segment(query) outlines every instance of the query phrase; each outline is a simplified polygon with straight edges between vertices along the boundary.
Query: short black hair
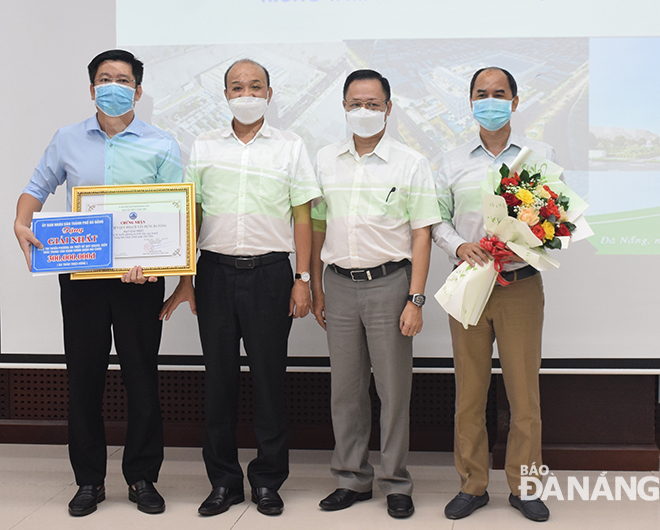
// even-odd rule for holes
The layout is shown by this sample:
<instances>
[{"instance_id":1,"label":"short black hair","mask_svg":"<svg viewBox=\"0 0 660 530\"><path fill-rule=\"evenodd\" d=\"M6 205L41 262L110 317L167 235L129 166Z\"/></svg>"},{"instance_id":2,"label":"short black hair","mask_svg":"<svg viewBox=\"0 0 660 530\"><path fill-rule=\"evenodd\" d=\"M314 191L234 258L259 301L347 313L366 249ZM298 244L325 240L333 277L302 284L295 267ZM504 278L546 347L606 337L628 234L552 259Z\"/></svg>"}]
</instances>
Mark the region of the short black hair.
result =
<instances>
[{"instance_id":1,"label":"short black hair","mask_svg":"<svg viewBox=\"0 0 660 530\"><path fill-rule=\"evenodd\" d=\"M240 63L249 63L259 67L264 71L266 78L266 84L268 89L270 86L270 76L268 70L264 66L257 62L253 60L248 58L243 58L245 59L240 59L231 64L227 69L224 76L224 81L225 89L227 89L227 84L228 72L236 65Z\"/></svg>"},{"instance_id":2,"label":"short black hair","mask_svg":"<svg viewBox=\"0 0 660 530\"><path fill-rule=\"evenodd\" d=\"M470 83L470 98L472 98L475 83L478 76L483 72L489 70L498 70L505 74L507 78L513 98L517 97L517 84L514 78L511 73L504 69L496 66L492 66L478 70L473 76Z\"/></svg>"},{"instance_id":3,"label":"short black hair","mask_svg":"<svg viewBox=\"0 0 660 530\"><path fill-rule=\"evenodd\" d=\"M91 84L93 84L99 67L104 61L119 61L127 63L131 66L133 75L137 86L141 85L143 77L144 67L143 63L139 60L131 53L124 50L117 49L106 51L96 56L88 65L88 71Z\"/></svg>"},{"instance_id":4,"label":"short black hair","mask_svg":"<svg viewBox=\"0 0 660 530\"><path fill-rule=\"evenodd\" d=\"M391 97L391 91L389 81L379 73L373 70L367 69L353 71L346 79L343 89L343 98L346 100L347 91L351 83L358 80L363 80L374 79L379 80L381 84L386 97L385 101L388 102Z\"/></svg>"}]
</instances>

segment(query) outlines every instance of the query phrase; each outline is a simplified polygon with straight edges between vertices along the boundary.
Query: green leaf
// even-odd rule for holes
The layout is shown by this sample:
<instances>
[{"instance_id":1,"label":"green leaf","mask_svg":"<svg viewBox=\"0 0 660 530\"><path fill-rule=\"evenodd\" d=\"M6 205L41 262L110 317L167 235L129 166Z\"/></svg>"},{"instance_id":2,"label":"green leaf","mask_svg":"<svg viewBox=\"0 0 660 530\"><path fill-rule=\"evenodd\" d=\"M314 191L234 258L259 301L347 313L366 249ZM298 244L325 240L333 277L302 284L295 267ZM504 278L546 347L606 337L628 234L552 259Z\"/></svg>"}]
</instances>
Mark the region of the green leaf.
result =
<instances>
[{"instance_id":1,"label":"green leaf","mask_svg":"<svg viewBox=\"0 0 660 530\"><path fill-rule=\"evenodd\" d=\"M568 211L568 207L570 202L570 198L560 193L558 197L555 202L563 207L565 211Z\"/></svg>"},{"instance_id":2,"label":"green leaf","mask_svg":"<svg viewBox=\"0 0 660 530\"><path fill-rule=\"evenodd\" d=\"M528 183L530 180L530 176L526 169L520 173L520 179L522 183Z\"/></svg>"},{"instance_id":3,"label":"green leaf","mask_svg":"<svg viewBox=\"0 0 660 530\"><path fill-rule=\"evenodd\" d=\"M502 178L507 178L509 174L509 169L507 165L503 163L499 171L501 175Z\"/></svg>"},{"instance_id":4,"label":"green leaf","mask_svg":"<svg viewBox=\"0 0 660 530\"><path fill-rule=\"evenodd\" d=\"M561 249L562 246L561 241L559 238L556 237L551 240L546 241L544 244L547 248L554 249Z\"/></svg>"},{"instance_id":5,"label":"green leaf","mask_svg":"<svg viewBox=\"0 0 660 530\"><path fill-rule=\"evenodd\" d=\"M576 229L576 225L567 221L567 222L564 223L566 227L567 227L570 232L572 232Z\"/></svg>"}]
</instances>

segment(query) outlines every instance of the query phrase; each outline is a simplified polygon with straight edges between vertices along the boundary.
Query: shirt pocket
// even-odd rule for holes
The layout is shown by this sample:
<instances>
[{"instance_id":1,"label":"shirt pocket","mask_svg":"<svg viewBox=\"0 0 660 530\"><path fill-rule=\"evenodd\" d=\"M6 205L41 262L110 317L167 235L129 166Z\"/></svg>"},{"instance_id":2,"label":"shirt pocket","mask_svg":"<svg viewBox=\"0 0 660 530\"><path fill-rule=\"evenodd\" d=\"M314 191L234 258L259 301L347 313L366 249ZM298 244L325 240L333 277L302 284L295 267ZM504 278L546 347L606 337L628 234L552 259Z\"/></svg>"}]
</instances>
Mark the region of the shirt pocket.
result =
<instances>
[{"instance_id":1,"label":"shirt pocket","mask_svg":"<svg viewBox=\"0 0 660 530\"><path fill-rule=\"evenodd\" d=\"M405 211L407 199L407 194L402 190L394 186L387 190L378 191L373 193L370 203L370 214L377 217L399 219L405 216Z\"/></svg>"}]
</instances>

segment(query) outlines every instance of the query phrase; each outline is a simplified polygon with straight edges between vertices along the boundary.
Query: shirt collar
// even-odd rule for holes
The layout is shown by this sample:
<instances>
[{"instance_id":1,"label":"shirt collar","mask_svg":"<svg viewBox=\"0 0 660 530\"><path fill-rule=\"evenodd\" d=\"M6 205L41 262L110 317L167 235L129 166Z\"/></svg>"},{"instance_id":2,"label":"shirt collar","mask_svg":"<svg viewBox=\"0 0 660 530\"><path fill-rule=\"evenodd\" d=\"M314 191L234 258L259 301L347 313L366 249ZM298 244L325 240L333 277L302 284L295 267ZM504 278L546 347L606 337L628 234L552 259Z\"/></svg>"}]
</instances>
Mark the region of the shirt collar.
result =
<instances>
[{"instance_id":1,"label":"shirt collar","mask_svg":"<svg viewBox=\"0 0 660 530\"><path fill-rule=\"evenodd\" d=\"M135 116L131 122L122 132L119 133L114 137L122 135L131 134L138 136L142 136L143 130L143 122ZM99 124L97 115L95 115L87 120L86 121L86 131L89 133L95 131L105 135L106 134L101 128L100 124Z\"/></svg>"},{"instance_id":2,"label":"shirt collar","mask_svg":"<svg viewBox=\"0 0 660 530\"><path fill-rule=\"evenodd\" d=\"M387 163L389 159L391 137L386 132L374 149L373 154L377 156ZM360 159L355 148L354 138L352 134L351 136L340 142L338 147L337 156L339 156L348 152L355 158Z\"/></svg>"},{"instance_id":3,"label":"shirt collar","mask_svg":"<svg viewBox=\"0 0 660 530\"><path fill-rule=\"evenodd\" d=\"M523 144L521 138L517 135L515 133L511 132L508 139L504 149L503 148L502 153L506 152L511 146L515 146L522 150ZM485 152L491 154L484 145L480 135L478 134L476 138L472 141L472 145L470 151L471 156L477 149L481 148Z\"/></svg>"},{"instance_id":4,"label":"shirt collar","mask_svg":"<svg viewBox=\"0 0 660 530\"><path fill-rule=\"evenodd\" d=\"M270 138L272 135L272 131L265 118L262 126L256 134L254 138L261 136L265 138ZM232 136L238 141L240 142L230 122L230 125L221 130L220 135L224 138L228 138Z\"/></svg>"}]
</instances>

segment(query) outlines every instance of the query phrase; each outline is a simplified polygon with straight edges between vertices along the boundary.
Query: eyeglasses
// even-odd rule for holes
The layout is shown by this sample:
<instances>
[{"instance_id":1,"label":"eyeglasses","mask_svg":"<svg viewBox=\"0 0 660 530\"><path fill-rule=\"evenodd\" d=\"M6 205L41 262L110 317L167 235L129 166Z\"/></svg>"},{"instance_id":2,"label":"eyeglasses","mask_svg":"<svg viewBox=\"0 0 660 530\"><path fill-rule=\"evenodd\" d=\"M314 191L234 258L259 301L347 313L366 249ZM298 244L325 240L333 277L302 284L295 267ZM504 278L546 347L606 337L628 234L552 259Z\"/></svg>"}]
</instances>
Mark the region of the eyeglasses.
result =
<instances>
[{"instance_id":1,"label":"eyeglasses","mask_svg":"<svg viewBox=\"0 0 660 530\"><path fill-rule=\"evenodd\" d=\"M378 111L383 111L389 101L374 100L370 100L365 102L357 100L352 100L350 101L345 101L347 110L349 111L356 110L362 107L366 108L367 110Z\"/></svg>"},{"instance_id":2,"label":"eyeglasses","mask_svg":"<svg viewBox=\"0 0 660 530\"><path fill-rule=\"evenodd\" d=\"M126 77L122 77L114 78L107 76L102 76L102 77L95 79L95 84L99 84L104 85L102 84L116 83L122 85L128 86L135 82L135 79L130 79Z\"/></svg>"}]
</instances>

